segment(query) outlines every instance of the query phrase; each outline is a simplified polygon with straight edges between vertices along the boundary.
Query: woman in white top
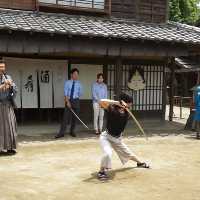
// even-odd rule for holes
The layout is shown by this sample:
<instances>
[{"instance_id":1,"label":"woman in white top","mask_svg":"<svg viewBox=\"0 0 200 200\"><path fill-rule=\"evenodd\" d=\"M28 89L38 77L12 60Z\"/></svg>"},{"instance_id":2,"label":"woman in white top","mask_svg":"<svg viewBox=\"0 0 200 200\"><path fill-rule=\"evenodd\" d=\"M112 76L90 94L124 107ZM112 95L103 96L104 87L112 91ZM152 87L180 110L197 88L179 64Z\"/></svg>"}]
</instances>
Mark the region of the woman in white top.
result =
<instances>
[{"instance_id":1,"label":"woman in white top","mask_svg":"<svg viewBox=\"0 0 200 200\"><path fill-rule=\"evenodd\" d=\"M107 87L105 83L103 82L104 80L103 75L104 74L100 73L98 74L97 75L97 80L96 82L92 84L92 97L93 101L94 117L94 129L96 134L100 134L101 131L102 133L103 123L104 113L104 109L102 109L99 105L100 100L103 99L107 99Z\"/></svg>"}]
</instances>

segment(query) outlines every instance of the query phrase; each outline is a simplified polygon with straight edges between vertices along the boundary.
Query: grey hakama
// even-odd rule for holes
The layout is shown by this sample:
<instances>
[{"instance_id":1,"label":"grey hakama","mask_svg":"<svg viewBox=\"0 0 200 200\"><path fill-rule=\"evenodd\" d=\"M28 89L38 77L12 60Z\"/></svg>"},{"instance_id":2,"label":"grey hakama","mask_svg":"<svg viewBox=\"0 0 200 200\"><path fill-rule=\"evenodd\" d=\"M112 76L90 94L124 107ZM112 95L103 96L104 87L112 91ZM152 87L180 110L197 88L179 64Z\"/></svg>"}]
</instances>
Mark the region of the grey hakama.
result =
<instances>
[{"instance_id":1,"label":"grey hakama","mask_svg":"<svg viewBox=\"0 0 200 200\"><path fill-rule=\"evenodd\" d=\"M9 91L4 91L0 90L0 153L1 151L12 150L16 150L17 146L17 126L16 119L13 107L12 106L8 99L8 97ZM0 77L0 84L3 84L4 79ZM16 89L17 91L15 84L13 84L14 89L14 93L16 93ZM8 77L11 79L9 76Z\"/></svg>"},{"instance_id":2,"label":"grey hakama","mask_svg":"<svg viewBox=\"0 0 200 200\"><path fill-rule=\"evenodd\" d=\"M119 157L122 163L123 164L124 164L133 157L138 160L137 156L132 152L131 151L122 140L122 137L117 138L112 136L105 131L101 133L100 138L100 142L102 150L104 154L101 161L101 168L108 169L112 169L111 164L112 148L113 148Z\"/></svg>"}]
</instances>

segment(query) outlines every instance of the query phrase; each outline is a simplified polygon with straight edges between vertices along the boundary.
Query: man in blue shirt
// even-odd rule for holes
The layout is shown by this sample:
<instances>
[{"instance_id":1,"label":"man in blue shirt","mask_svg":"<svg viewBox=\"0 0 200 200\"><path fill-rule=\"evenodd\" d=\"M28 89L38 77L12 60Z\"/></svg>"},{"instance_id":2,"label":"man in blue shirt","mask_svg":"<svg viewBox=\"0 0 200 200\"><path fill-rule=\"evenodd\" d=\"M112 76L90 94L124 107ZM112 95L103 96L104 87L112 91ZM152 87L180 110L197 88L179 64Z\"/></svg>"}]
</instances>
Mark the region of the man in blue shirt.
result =
<instances>
[{"instance_id":1,"label":"man in blue shirt","mask_svg":"<svg viewBox=\"0 0 200 200\"><path fill-rule=\"evenodd\" d=\"M68 119L71 119L70 135L73 137L76 137L75 133L74 133L76 121L76 118L70 109L74 109L72 110L77 114L79 114L80 110L80 100L79 100L83 93L83 90L81 82L78 79L79 71L77 68L75 68L70 71L71 79L66 81L64 85L64 94L65 108L63 118L60 129L59 133L55 136L56 139L62 137L64 137L64 134L67 127L67 123Z\"/></svg>"},{"instance_id":2,"label":"man in blue shirt","mask_svg":"<svg viewBox=\"0 0 200 200\"><path fill-rule=\"evenodd\" d=\"M104 74L100 73L98 74L97 75L97 80L96 82L92 84L92 97L93 101L94 119L94 129L96 134L100 134L101 131L102 133L103 123L104 113L104 109L100 107L99 103L101 99L107 99L107 87L105 83L103 81L103 75Z\"/></svg>"},{"instance_id":3,"label":"man in blue shirt","mask_svg":"<svg viewBox=\"0 0 200 200\"><path fill-rule=\"evenodd\" d=\"M196 123L194 124L196 124L197 138L198 139L200 139L200 86L197 86L195 92L194 100L195 104L195 112L194 119Z\"/></svg>"}]
</instances>

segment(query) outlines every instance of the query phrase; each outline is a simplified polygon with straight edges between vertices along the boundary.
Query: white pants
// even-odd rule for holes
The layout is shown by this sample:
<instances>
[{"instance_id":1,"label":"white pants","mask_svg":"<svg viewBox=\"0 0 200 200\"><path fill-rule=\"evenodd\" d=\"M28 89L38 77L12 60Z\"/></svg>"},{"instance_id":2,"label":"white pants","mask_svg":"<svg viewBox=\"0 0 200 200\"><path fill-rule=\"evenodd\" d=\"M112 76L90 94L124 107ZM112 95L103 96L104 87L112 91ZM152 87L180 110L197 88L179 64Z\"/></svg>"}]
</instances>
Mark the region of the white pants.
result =
<instances>
[{"instance_id":1,"label":"white pants","mask_svg":"<svg viewBox=\"0 0 200 200\"><path fill-rule=\"evenodd\" d=\"M104 110L105 109L102 109L98 103L94 102L93 104L94 114L94 127L95 131L101 130L100 131L101 133L103 126Z\"/></svg>"},{"instance_id":2,"label":"white pants","mask_svg":"<svg viewBox=\"0 0 200 200\"><path fill-rule=\"evenodd\" d=\"M123 142L121 137L119 138L112 137L111 135L110 135L105 131L101 133L100 140L100 144L104 154L101 161L101 168L107 169L111 169L111 165L112 149L113 148L116 152L120 159L123 165L124 164L131 158L133 158L137 159L136 155L133 154L130 150Z\"/></svg>"}]
</instances>

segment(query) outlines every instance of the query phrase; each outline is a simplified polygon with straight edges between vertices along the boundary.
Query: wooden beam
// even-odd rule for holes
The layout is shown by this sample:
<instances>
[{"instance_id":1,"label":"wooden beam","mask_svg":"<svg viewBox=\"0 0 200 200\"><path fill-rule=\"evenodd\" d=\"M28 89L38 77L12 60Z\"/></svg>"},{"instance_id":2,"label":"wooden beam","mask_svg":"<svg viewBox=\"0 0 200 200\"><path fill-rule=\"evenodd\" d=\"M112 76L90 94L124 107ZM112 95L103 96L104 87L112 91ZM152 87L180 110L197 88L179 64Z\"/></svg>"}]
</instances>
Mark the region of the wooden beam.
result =
<instances>
[{"instance_id":1,"label":"wooden beam","mask_svg":"<svg viewBox=\"0 0 200 200\"><path fill-rule=\"evenodd\" d=\"M169 0L166 0L166 14L165 21L167 22L169 19Z\"/></svg>"},{"instance_id":2,"label":"wooden beam","mask_svg":"<svg viewBox=\"0 0 200 200\"><path fill-rule=\"evenodd\" d=\"M190 49L187 45L163 43L157 43L154 41L145 41L135 40L125 41L117 39L108 40L108 39L98 37L96 38L92 38L77 36L72 36L71 38L65 35L53 35L41 33L34 33L31 36L30 33L14 32L11 34L6 33L8 32L0 33L0 52L1 54L5 53L10 54L14 53L19 54L45 54L53 57L56 55L69 56L73 54L81 55L86 56L86 55L93 56L106 56L115 58L119 56L124 58L133 57L168 57L166 56L172 57L187 56Z\"/></svg>"}]
</instances>

